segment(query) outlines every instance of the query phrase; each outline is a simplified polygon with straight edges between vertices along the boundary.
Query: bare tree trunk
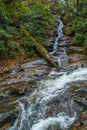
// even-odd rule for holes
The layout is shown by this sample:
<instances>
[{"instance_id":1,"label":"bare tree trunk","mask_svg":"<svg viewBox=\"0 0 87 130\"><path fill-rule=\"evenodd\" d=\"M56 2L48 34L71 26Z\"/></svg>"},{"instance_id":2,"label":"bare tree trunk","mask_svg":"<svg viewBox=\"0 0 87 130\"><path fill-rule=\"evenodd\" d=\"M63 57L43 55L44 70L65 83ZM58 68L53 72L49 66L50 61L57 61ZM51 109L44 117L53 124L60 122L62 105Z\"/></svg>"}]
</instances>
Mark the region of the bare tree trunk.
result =
<instances>
[{"instance_id":1,"label":"bare tree trunk","mask_svg":"<svg viewBox=\"0 0 87 130\"><path fill-rule=\"evenodd\" d=\"M58 69L59 69L57 61L55 61L55 59L51 56L47 50L42 44L37 42L30 34L25 28L23 25L20 25L21 30L27 37L31 38L31 40L35 43L35 47L38 52L39 52L41 56L47 60L52 66L57 68Z\"/></svg>"}]
</instances>

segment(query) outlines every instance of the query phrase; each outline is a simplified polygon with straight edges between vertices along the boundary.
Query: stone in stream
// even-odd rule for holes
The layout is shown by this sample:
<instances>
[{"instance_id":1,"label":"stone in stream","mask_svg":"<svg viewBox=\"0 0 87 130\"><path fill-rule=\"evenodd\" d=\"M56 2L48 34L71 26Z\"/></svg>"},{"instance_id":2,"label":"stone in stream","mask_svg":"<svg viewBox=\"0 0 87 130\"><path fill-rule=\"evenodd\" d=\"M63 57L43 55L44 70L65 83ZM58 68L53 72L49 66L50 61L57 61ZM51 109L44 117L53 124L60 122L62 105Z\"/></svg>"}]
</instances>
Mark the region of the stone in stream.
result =
<instances>
[{"instance_id":1,"label":"stone in stream","mask_svg":"<svg viewBox=\"0 0 87 130\"><path fill-rule=\"evenodd\" d=\"M83 68L87 67L87 60L79 60L81 61L71 62L73 63L68 63L67 66L61 67L63 68L59 70L61 71L68 71L66 72L70 73L78 68Z\"/></svg>"},{"instance_id":2,"label":"stone in stream","mask_svg":"<svg viewBox=\"0 0 87 130\"><path fill-rule=\"evenodd\" d=\"M80 117L76 122L74 126L71 130L87 130L87 111L83 111L85 112L82 112Z\"/></svg>"},{"instance_id":3,"label":"stone in stream","mask_svg":"<svg viewBox=\"0 0 87 130\"><path fill-rule=\"evenodd\" d=\"M8 85L9 84L0 85L1 91L0 89L0 94L3 95L4 98L4 94L10 96L8 95L12 95L16 94L20 95L25 93L27 88L25 87L27 87L27 83L23 82L25 83L18 82L20 83L15 83Z\"/></svg>"},{"instance_id":4,"label":"stone in stream","mask_svg":"<svg viewBox=\"0 0 87 130\"><path fill-rule=\"evenodd\" d=\"M34 61L26 63L25 63L20 66L21 71L19 70L14 73L9 73L9 70L8 73L4 73L1 75L0 76L0 128L1 128L0 130L5 130L11 126L12 126L19 113L20 109L20 107L17 101L20 100L26 96L26 98L23 103L25 104L25 102L28 103L30 98L31 93L37 88L37 81L38 81L42 78L43 78L49 73L50 69L47 65L47 63L46 61L42 59L39 59ZM11 72L12 68L10 71Z\"/></svg>"},{"instance_id":5,"label":"stone in stream","mask_svg":"<svg viewBox=\"0 0 87 130\"><path fill-rule=\"evenodd\" d=\"M70 64L70 66L74 66L75 64L76 68L80 68L87 67L87 60L79 60L81 61L72 62L74 63Z\"/></svg>"},{"instance_id":6,"label":"stone in stream","mask_svg":"<svg viewBox=\"0 0 87 130\"><path fill-rule=\"evenodd\" d=\"M82 54L71 54L69 55L70 59L69 57L69 63L73 63L77 61L86 60L87 60L87 56Z\"/></svg>"},{"instance_id":7,"label":"stone in stream","mask_svg":"<svg viewBox=\"0 0 87 130\"><path fill-rule=\"evenodd\" d=\"M7 70L2 73L3 74L16 73L22 71L21 67L19 66L13 66L11 70Z\"/></svg>"},{"instance_id":8,"label":"stone in stream","mask_svg":"<svg viewBox=\"0 0 87 130\"><path fill-rule=\"evenodd\" d=\"M4 130L4 128L7 129L8 127L8 122L10 126L12 125L14 121L17 117L20 109L20 106L17 104L16 99L17 101L17 97L12 97L8 98L7 100L7 98L0 101L0 126L1 130Z\"/></svg>"},{"instance_id":9,"label":"stone in stream","mask_svg":"<svg viewBox=\"0 0 87 130\"><path fill-rule=\"evenodd\" d=\"M5 130L9 128L14 122L14 121L17 117L18 116L19 110L15 109L15 110L5 113L1 114L3 115L0 114L0 130Z\"/></svg>"},{"instance_id":10,"label":"stone in stream","mask_svg":"<svg viewBox=\"0 0 87 130\"><path fill-rule=\"evenodd\" d=\"M69 42L61 41L63 42L59 42L58 46L61 47L68 47L73 45L73 43L72 43L68 41Z\"/></svg>"},{"instance_id":11,"label":"stone in stream","mask_svg":"<svg viewBox=\"0 0 87 130\"><path fill-rule=\"evenodd\" d=\"M75 53L73 54L78 53L83 54L84 50L84 48L82 47L74 46L70 46L72 47L68 47L67 52L68 54L72 54Z\"/></svg>"},{"instance_id":12,"label":"stone in stream","mask_svg":"<svg viewBox=\"0 0 87 130\"><path fill-rule=\"evenodd\" d=\"M68 83L69 87L70 86L67 90L67 92L72 92L70 93L74 94L73 96L73 100L77 105L77 109L78 107L81 111L77 114L79 115L77 121L76 120L74 127L70 130L87 130L87 81L80 81L76 82Z\"/></svg>"},{"instance_id":13,"label":"stone in stream","mask_svg":"<svg viewBox=\"0 0 87 130\"><path fill-rule=\"evenodd\" d=\"M37 60L30 62L25 63L21 65L21 69L30 68L38 67L38 66L43 65L47 65L47 62L43 59L37 59ZM43 66L41 66L41 67L42 67Z\"/></svg>"},{"instance_id":14,"label":"stone in stream","mask_svg":"<svg viewBox=\"0 0 87 130\"><path fill-rule=\"evenodd\" d=\"M26 96L28 97L33 90L34 92L35 88L35 87L33 83L22 83L18 84L20 83L16 84L18 83L14 84L8 85L8 89L7 90L3 89L2 92L3 95L5 93L9 95L6 97L2 97L2 99L0 101L0 128L3 128L0 130L4 130L10 127L14 122L18 115L20 110L20 105L19 107L18 100L23 99L20 98L25 96L25 92L24 88L28 87L27 88ZM24 85L24 84L27 86L23 86L21 85ZM27 99L23 102L25 103L25 102ZM5 87L7 86L2 86ZM21 86L22 86L23 87L19 87ZM21 88L23 89L20 89Z\"/></svg>"},{"instance_id":15,"label":"stone in stream","mask_svg":"<svg viewBox=\"0 0 87 130\"><path fill-rule=\"evenodd\" d=\"M60 39L58 46L61 47L66 47L64 46L69 47L75 44L72 43L71 37L64 36L64 37Z\"/></svg>"}]
</instances>

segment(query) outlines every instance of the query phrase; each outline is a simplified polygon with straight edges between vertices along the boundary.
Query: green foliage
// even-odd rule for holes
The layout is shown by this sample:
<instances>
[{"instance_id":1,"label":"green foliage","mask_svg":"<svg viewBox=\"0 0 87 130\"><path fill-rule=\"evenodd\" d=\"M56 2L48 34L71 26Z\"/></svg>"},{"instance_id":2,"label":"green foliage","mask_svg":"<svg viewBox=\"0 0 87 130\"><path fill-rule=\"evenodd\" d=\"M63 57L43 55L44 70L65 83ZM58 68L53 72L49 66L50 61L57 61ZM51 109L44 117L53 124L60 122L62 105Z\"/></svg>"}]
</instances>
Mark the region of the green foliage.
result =
<instances>
[{"instance_id":1,"label":"green foliage","mask_svg":"<svg viewBox=\"0 0 87 130\"><path fill-rule=\"evenodd\" d=\"M25 23L25 27L26 27L28 31L29 29L30 34L35 37L36 40L43 43L44 44L48 43L47 42L49 32L51 28L52 22L52 18L51 14L50 7L49 5L45 5L40 2L38 2L32 7L32 11L30 13L29 18L27 23Z\"/></svg>"},{"instance_id":2,"label":"green foliage","mask_svg":"<svg viewBox=\"0 0 87 130\"><path fill-rule=\"evenodd\" d=\"M84 40L84 43L83 44L86 50L87 50L87 34Z\"/></svg>"},{"instance_id":3,"label":"green foliage","mask_svg":"<svg viewBox=\"0 0 87 130\"><path fill-rule=\"evenodd\" d=\"M30 48L34 47L34 43L32 42L30 38L23 37L25 38L23 38L23 42L22 46L27 50L32 49Z\"/></svg>"},{"instance_id":4,"label":"green foliage","mask_svg":"<svg viewBox=\"0 0 87 130\"><path fill-rule=\"evenodd\" d=\"M19 22L19 20L23 20L27 18L28 18L29 14L29 10L30 12L27 1L14 1L10 4L10 8L8 4L9 10L8 8L10 17L12 17L13 22L16 22L14 23ZM11 11L11 12L10 13L10 11Z\"/></svg>"},{"instance_id":5,"label":"green foliage","mask_svg":"<svg viewBox=\"0 0 87 130\"><path fill-rule=\"evenodd\" d=\"M11 35L16 35L14 36L19 35L19 33L16 27L15 26L7 25L5 27L7 32Z\"/></svg>"},{"instance_id":6,"label":"green foliage","mask_svg":"<svg viewBox=\"0 0 87 130\"><path fill-rule=\"evenodd\" d=\"M4 41L0 41L0 53L4 53L8 52L8 50L9 48L5 46L5 45Z\"/></svg>"},{"instance_id":7,"label":"green foliage","mask_svg":"<svg viewBox=\"0 0 87 130\"><path fill-rule=\"evenodd\" d=\"M30 57L36 56L35 55L35 50L32 48L28 53Z\"/></svg>"},{"instance_id":8,"label":"green foliage","mask_svg":"<svg viewBox=\"0 0 87 130\"><path fill-rule=\"evenodd\" d=\"M83 33L76 33L73 39L73 42L76 44L80 44L81 42L81 45L84 41L84 37Z\"/></svg>"},{"instance_id":9,"label":"green foliage","mask_svg":"<svg viewBox=\"0 0 87 130\"><path fill-rule=\"evenodd\" d=\"M1 0L5 3L8 4L12 2L14 0Z\"/></svg>"},{"instance_id":10,"label":"green foliage","mask_svg":"<svg viewBox=\"0 0 87 130\"><path fill-rule=\"evenodd\" d=\"M81 14L81 12L80 13L81 15L75 18L75 20L73 20L73 22L72 22L72 28L71 28L71 32L74 38L73 38L73 42L77 44L83 45L84 47L87 48L87 18L84 17L84 14ZM82 12L83 13L83 12ZM84 13L85 13L85 12Z\"/></svg>"},{"instance_id":11,"label":"green foliage","mask_svg":"<svg viewBox=\"0 0 87 130\"><path fill-rule=\"evenodd\" d=\"M18 43L12 40L8 40L8 43L7 44L10 50L19 50L20 47Z\"/></svg>"},{"instance_id":12,"label":"green foliage","mask_svg":"<svg viewBox=\"0 0 87 130\"><path fill-rule=\"evenodd\" d=\"M57 0L55 1L58 1L58 8L59 6L62 13L63 19L65 23L66 27L65 30L65 34L67 35L71 35L73 38L73 42L76 44L78 44L85 47L87 50L87 0L77 0L79 1L75 0L74 1L72 0L66 0L60 3L61 2Z\"/></svg>"},{"instance_id":13,"label":"green foliage","mask_svg":"<svg viewBox=\"0 0 87 130\"><path fill-rule=\"evenodd\" d=\"M28 38L24 37L23 41L23 45L22 45L24 49L25 49L29 56L33 57L34 55L35 57L35 50L33 49L34 45L34 43Z\"/></svg>"},{"instance_id":14,"label":"green foliage","mask_svg":"<svg viewBox=\"0 0 87 130\"><path fill-rule=\"evenodd\" d=\"M3 24L1 25L8 23L9 21L8 17L7 16L7 9L4 3L0 1L0 24Z\"/></svg>"},{"instance_id":15,"label":"green foliage","mask_svg":"<svg viewBox=\"0 0 87 130\"><path fill-rule=\"evenodd\" d=\"M72 33L75 33L75 31L80 32L86 32L87 28L87 19L81 17L77 17L73 22L72 31L71 29Z\"/></svg>"},{"instance_id":16,"label":"green foliage","mask_svg":"<svg viewBox=\"0 0 87 130\"><path fill-rule=\"evenodd\" d=\"M13 37L9 34L8 34L6 30L0 29L0 37L5 38L10 38Z\"/></svg>"},{"instance_id":17,"label":"green foliage","mask_svg":"<svg viewBox=\"0 0 87 130\"><path fill-rule=\"evenodd\" d=\"M49 31L51 30L53 23L54 17L51 13L51 5L55 2L50 2L47 0L48 1L40 0L35 0L31 1L23 0L18 1L16 0L0 0L0 53L7 53L11 56L9 57L15 57L16 54L22 50L28 51L30 56L34 56L35 52L34 48L34 44L30 39L30 38L25 37L21 31L20 30L20 25L23 24L30 33L36 40L36 41L40 42L45 45L47 45L48 41Z\"/></svg>"},{"instance_id":18,"label":"green foliage","mask_svg":"<svg viewBox=\"0 0 87 130\"><path fill-rule=\"evenodd\" d=\"M10 58L14 58L16 56L17 52L16 51L12 51L10 53L9 52Z\"/></svg>"}]
</instances>

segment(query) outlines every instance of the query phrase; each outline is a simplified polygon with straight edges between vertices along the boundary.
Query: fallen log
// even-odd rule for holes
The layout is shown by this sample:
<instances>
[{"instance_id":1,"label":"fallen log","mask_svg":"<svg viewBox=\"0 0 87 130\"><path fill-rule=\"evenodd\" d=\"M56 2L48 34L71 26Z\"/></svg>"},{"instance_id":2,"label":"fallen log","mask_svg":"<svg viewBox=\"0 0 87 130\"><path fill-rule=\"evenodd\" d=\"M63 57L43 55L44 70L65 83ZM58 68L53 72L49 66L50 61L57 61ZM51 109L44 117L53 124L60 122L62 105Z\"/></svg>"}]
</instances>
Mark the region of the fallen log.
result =
<instances>
[{"instance_id":1,"label":"fallen log","mask_svg":"<svg viewBox=\"0 0 87 130\"><path fill-rule=\"evenodd\" d=\"M57 61L52 57L44 46L40 43L35 40L35 38L30 35L29 30L28 32L22 24L20 26L21 31L25 34L24 35L28 37L34 42L36 50L39 52L42 57L46 59L46 62L47 60L50 64L51 65L56 68L59 69Z\"/></svg>"}]
</instances>

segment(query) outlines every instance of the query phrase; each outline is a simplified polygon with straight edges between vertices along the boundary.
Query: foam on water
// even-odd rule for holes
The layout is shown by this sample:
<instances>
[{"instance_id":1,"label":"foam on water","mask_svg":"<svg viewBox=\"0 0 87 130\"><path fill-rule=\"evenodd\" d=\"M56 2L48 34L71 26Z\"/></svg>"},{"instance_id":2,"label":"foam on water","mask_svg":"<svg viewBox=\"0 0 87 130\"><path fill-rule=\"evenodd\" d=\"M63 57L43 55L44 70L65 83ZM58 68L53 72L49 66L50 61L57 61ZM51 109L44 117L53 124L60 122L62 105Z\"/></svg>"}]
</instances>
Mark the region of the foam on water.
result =
<instances>
[{"instance_id":1,"label":"foam on water","mask_svg":"<svg viewBox=\"0 0 87 130\"><path fill-rule=\"evenodd\" d=\"M87 69L85 68L80 69L82 68L79 69L68 75L65 73L61 76L58 78L58 76L56 76L57 73L53 72L50 74L50 78L53 74L54 76L55 74L55 79L49 78L49 79L42 81L41 86L42 90L38 92L41 102L43 103L43 100L45 102L50 99L54 97L59 93L67 89L67 87L70 87L66 85L67 83L79 81L80 79L80 81L85 80L87 80Z\"/></svg>"},{"instance_id":2,"label":"foam on water","mask_svg":"<svg viewBox=\"0 0 87 130\"><path fill-rule=\"evenodd\" d=\"M75 120L76 116L76 114L73 115L75 116L71 118L67 115L65 114L67 113L61 112L60 112L57 117L51 117L44 120L40 120L37 124L33 125L33 127L29 130L46 130L50 127L48 126L60 126L60 128L62 128L64 130L70 127Z\"/></svg>"},{"instance_id":3,"label":"foam on water","mask_svg":"<svg viewBox=\"0 0 87 130\"><path fill-rule=\"evenodd\" d=\"M21 113L19 115L17 120L15 121L14 126L13 126L8 130L17 130L15 129L20 130L24 129L22 128L26 126L23 126L23 122L26 120L27 122L26 118L27 114L24 108L24 104L20 102L18 102L21 108Z\"/></svg>"},{"instance_id":4,"label":"foam on water","mask_svg":"<svg viewBox=\"0 0 87 130\"><path fill-rule=\"evenodd\" d=\"M52 98L62 91L63 91L66 84L73 81L73 82L80 81L87 80L87 68L84 68L80 69L82 68L79 69L68 75L65 73L61 76L60 77L53 80L51 78L51 80L49 79L45 81L44 80L42 84L41 84L43 87L44 88L40 91L41 95L44 95L40 97L42 98L41 100L41 104L43 104L43 100L45 104L50 98L51 101L51 97ZM53 126L58 125L64 130L69 128L75 120L76 118L76 112L73 117L70 117L63 112L60 113L56 116L58 117L51 117L44 120L39 120L39 122L32 127L31 130L47 130L51 124ZM58 73L52 72L49 76L49 77L53 75L58 75ZM42 85L43 84L45 85Z\"/></svg>"},{"instance_id":5,"label":"foam on water","mask_svg":"<svg viewBox=\"0 0 87 130\"><path fill-rule=\"evenodd\" d=\"M62 130L68 129L73 123L75 121L76 115L75 113L73 117L69 117L66 113L62 112L61 112L54 116L56 117L50 117L45 119L44 116L46 106L48 101L52 99L54 97L60 94L60 93L65 91L69 86L67 86L67 83L79 81L82 81L87 80L87 68L78 68L80 69L76 70L70 74L57 72L52 71L49 76L45 80L41 81L41 82L38 89L34 99L34 102L31 101L28 108L26 109L24 108L24 104L19 102L19 104L21 107L21 112L18 117L14 124L15 125L8 130L46 130L48 129L50 125L55 126L60 126ZM36 108L36 105L37 107L39 103L39 109L41 106L42 112L40 111L38 112ZM35 118L35 122L32 123L34 124L30 124L30 120L34 120L32 119ZM38 117L34 117L34 113L37 113L38 115ZM24 125L27 124L26 126Z\"/></svg>"}]
</instances>

